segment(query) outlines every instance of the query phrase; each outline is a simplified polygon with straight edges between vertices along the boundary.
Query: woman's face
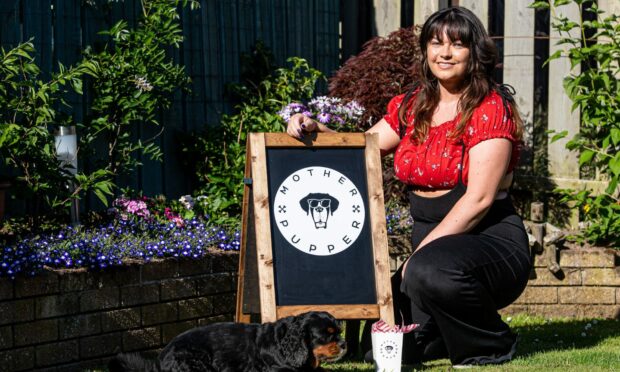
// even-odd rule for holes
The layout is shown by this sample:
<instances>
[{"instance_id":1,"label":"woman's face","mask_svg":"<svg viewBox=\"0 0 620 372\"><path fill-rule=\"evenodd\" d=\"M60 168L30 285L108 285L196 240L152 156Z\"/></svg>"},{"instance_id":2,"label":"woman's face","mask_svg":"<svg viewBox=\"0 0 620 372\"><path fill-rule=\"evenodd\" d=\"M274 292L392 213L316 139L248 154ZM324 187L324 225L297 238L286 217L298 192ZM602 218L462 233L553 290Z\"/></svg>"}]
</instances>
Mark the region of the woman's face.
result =
<instances>
[{"instance_id":1,"label":"woman's face","mask_svg":"<svg viewBox=\"0 0 620 372\"><path fill-rule=\"evenodd\" d=\"M448 35L444 32L441 40L436 37L432 38L427 44L426 48L427 54L427 61L431 71L436 78L442 83L447 84L452 86L460 84L466 77L469 60L470 52L469 48L464 46L462 42L458 40L450 41Z\"/></svg>"}]
</instances>

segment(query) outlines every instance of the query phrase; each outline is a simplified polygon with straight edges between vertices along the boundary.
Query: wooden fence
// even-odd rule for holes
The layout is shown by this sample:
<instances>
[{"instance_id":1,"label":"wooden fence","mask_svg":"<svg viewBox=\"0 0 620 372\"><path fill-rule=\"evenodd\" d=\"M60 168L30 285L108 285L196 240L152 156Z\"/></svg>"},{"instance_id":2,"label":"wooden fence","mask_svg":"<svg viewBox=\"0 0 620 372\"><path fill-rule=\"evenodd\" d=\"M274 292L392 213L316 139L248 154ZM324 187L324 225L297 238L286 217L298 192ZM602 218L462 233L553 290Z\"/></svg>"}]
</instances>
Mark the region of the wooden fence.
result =
<instances>
[{"instance_id":1,"label":"wooden fence","mask_svg":"<svg viewBox=\"0 0 620 372\"><path fill-rule=\"evenodd\" d=\"M172 198L192 192L189 183L193 170L183 169L177 136L180 132L199 131L217 125L221 114L230 111L231 107L224 94L226 84L240 80L240 54L250 52L257 40L262 40L273 53L277 64L282 66L288 57L297 56L307 59L311 65L327 75L336 70L340 62L339 35L340 4L337 0L200 0L201 8L196 10L183 9L181 19L185 40L180 50L173 51L175 61L184 65L193 82L191 95L177 94L173 107L164 114L161 120L167 128L159 142L165 154L163 163L149 161L133 175L118 182L140 190L150 196L162 193ZM141 14L141 0L1 0L0 5L0 44L5 50L33 38L36 49L36 60L45 75L55 70L60 62L67 66L77 62L85 46L101 47L107 40L97 32L108 29L121 18L134 25ZM75 94L68 99L76 122L81 122L86 112L89 95L87 90L83 96ZM137 132L140 137L149 138L156 132ZM93 199L89 208L100 203Z\"/></svg>"},{"instance_id":2,"label":"wooden fence","mask_svg":"<svg viewBox=\"0 0 620 372\"><path fill-rule=\"evenodd\" d=\"M224 98L224 85L238 80L240 54L249 51L258 39L272 49L279 64L292 55L303 57L327 75L331 75L348 56L359 52L362 44L374 35L384 36L400 27L420 24L434 11L452 5L468 7L482 20L499 47L503 66L496 78L515 87L519 106L527 127L525 141L530 150L525 156L525 168L531 168L539 153L546 157L544 174L555 185L561 187L602 189L604 182L585 178L580 173L576 154L565 150L566 139L550 143L544 130L569 131L569 137L579 130L579 114L570 110L571 105L562 87L563 76L576 72L565 58L552 61L546 68L543 63L549 55L559 48L555 42L559 36L550 27L549 11L538 11L528 8L529 0L201 0L201 9L192 11L185 9L182 14L183 31L185 39L181 50L175 52L174 59L185 66L194 83L192 95L177 95L174 106L161 118L168 129L160 140L165 156L164 163L146 161L136 176L121 182L150 195L162 193L170 197L176 197L192 191L187 179L193 170L182 169L177 133L205 129L216 125L221 114L230 110L230 105ZM44 71L54 70L58 60L64 64L74 64L85 46L105 43L105 39L96 33L124 17L133 25L140 14L140 0L2 0L0 4L0 42L4 49L34 36L38 62ZM73 106L76 121L82 120L89 97L87 92L84 96L73 95L69 101ZM599 7L611 13L620 13L620 2L616 0L598 0ZM568 6L560 8L569 17L578 19L578 9ZM152 133L138 133L147 138ZM91 1L100 6L90 6Z\"/></svg>"},{"instance_id":3,"label":"wooden fence","mask_svg":"<svg viewBox=\"0 0 620 372\"><path fill-rule=\"evenodd\" d=\"M551 16L549 10L537 11L527 7L533 0L372 0L377 11L375 21L380 34L384 35L408 23L403 20L411 18L413 24L422 24L430 14L445 7L457 5L470 9L480 18L491 35L496 41L500 53L501 67L496 79L514 87L520 111L526 125L525 142L526 150L516 187L527 187L533 184L578 189L590 189L601 193L607 185L600 177L581 174L578 159L579 154L565 149L566 141L579 131L580 117L578 110L571 111L572 104L565 92L562 84L565 76L579 73L579 65L571 69L569 58L561 58L551 61L546 67L542 64L553 52L566 47L556 45L560 35L549 26L553 17L563 15L578 23L580 16L578 6L572 4L558 8L558 14ZM620 0L597 0L599 8L609 14L620 14ZM568 137L552 143L546 130L558 132L568 130ZM575 210L570 218L572 224L576 223L578 217ZM412 14L403 13L404 9L413 10ZM543 160L544 169L540 168L541 156Z\"/></svg>"}]
</instances>

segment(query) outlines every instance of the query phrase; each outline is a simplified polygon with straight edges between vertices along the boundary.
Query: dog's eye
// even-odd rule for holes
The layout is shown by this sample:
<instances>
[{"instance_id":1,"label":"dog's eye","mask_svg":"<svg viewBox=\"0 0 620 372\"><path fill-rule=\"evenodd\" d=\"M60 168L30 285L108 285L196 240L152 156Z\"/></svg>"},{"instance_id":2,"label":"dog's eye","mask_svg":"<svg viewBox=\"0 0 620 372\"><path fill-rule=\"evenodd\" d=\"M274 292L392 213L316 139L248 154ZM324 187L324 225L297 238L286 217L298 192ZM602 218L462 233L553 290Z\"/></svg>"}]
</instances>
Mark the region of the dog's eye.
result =
<instances>
[{"instance_id":1,"label":"dog's eye","mask_svg":"<svg viewBox=\"0 0 620 372\"><path fill-rule=\"evenodd\" d=\"M329 333L331 335L340 333L340 330L332 327L328 327L327 329L327 333Z\"/></svg>"}]
</instances>

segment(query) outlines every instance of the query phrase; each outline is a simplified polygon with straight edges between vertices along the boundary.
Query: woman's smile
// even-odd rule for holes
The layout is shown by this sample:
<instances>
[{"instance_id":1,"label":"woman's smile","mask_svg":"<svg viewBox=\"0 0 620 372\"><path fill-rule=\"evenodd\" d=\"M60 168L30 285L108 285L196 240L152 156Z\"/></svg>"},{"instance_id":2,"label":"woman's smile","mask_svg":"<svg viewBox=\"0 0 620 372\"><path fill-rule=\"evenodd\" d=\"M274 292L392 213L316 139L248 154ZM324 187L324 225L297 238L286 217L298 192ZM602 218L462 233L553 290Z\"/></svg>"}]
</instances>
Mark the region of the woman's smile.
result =
<instances>
[{"instance_id":1,"label":"woman's smile","mask_svg":"<svg viewBox=\"0 0 620 372\"><path fill-rule=\"evenodd\" d=\"M449 69L453 67L456 63L452 62L437 62L437 66L438 65L440 69Z\"/></svg>"}]
</instances>

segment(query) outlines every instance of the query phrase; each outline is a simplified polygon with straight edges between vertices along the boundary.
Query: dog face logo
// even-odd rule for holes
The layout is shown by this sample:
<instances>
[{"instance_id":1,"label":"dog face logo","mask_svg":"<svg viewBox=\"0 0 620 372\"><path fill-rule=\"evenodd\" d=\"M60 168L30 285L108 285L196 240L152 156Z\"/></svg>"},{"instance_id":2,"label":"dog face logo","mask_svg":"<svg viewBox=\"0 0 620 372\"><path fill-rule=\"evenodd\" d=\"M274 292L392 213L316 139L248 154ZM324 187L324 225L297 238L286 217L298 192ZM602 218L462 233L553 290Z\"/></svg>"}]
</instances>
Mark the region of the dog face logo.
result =
<instances>
[{"instance_id":1,"label":"dog face logo","mask_svg":"<svg viewBox=\"0 0 620 372\"><path fill-rule=\"evenodd\" d=\"M327 222L330 216L338 209L339 203L337 199L328 194L318 193L310 193L300 201L300 206L307 214L311 215L316 229L327 228Z\"/></svg>"},{"instance_id":2,"label":"dog face logo","mask_svg":"<svg viewBox=\"0 0 620 372\"><path fill-rule=\"evenodd\" d=\"M305 253L316 255L331 255L341 252L349 247L356 241L360 234L366 217L364 201L357 186L344 175L334 169L316 166L299 169L288 176L276 191L272 205L272 215L281 234L292 246Z\"/></svg>"},{"instance_id":3,"label":"dog face logo","mask_svg":"<svg viewBox=\"0 0 620 372\"><path fill-rule=\"evenodd\" d=\"M395 341L391 340L387 340L383 342L382 342L379 349L380 351L381 357L384 359L391 359L395 358L398 354L398 347Z\"/></svg>"}]
</instances>

